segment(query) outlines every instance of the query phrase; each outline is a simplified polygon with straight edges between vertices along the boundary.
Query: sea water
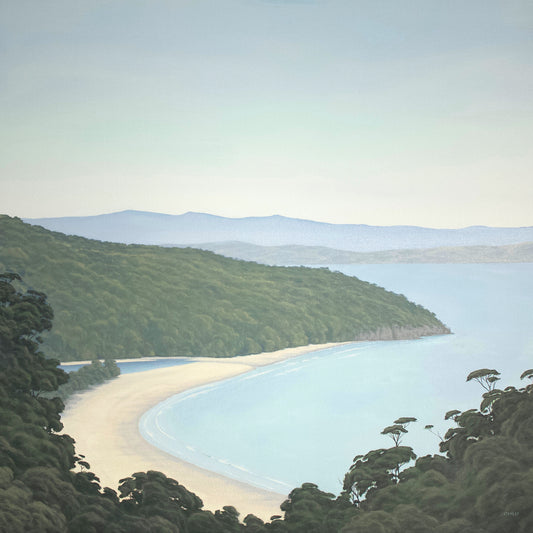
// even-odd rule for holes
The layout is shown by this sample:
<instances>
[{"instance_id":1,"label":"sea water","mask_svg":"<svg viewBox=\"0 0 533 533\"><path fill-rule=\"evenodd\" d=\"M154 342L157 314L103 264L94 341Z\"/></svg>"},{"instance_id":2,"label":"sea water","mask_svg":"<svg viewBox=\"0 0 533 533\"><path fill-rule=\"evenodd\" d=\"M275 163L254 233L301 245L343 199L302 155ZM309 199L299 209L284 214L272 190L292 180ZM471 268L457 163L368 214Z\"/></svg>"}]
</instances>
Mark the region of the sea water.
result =
<instances>
[{"instance_id":1,"label":"sea water","mask_svg":"<svg viewBox=\"0 0 533 533\"><path fill-rule=\"evenodd\" d=\"M453 334L406 341L362 342L318 351L172 397L145 414L139 428L146 439L169 453L197 465L260 487L285 494L305 482L315 482L323 490L340 493L344 475L355 455L394 445L381 431L399 417L416 417L418 421L410 425L402 443L411 446L419 456L438 453L439 437L424 429L428 423L443 436L451 424L444 421L444 414L451 409L464 410L479 407L483 390L474 382L466 383L466 377L472 370L488 367L501 371L502 387L509 385L522 386L519 377L523 370L533 367L533 264L394 265L329 265L330 269L353 275L404 295L434 312L452 330Z\"/></svg>"}]
</instances>

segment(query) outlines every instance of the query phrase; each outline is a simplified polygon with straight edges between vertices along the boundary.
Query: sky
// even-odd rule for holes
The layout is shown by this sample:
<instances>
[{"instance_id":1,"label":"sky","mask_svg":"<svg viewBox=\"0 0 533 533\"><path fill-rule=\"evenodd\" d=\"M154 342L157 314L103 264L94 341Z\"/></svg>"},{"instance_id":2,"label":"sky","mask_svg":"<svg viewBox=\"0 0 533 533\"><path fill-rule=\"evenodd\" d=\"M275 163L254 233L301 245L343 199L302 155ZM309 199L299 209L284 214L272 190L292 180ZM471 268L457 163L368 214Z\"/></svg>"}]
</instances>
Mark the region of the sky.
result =
<instances>
[{"instance_id":1,"label":"sky","mask_svg":"<svg viewBox=\"0 0 533 533\"><path fill-rule=\"evenodd\" d=\"M0 213L27 218L102 214L129 209L176 214L193 211L232 217L279 215L337 223L383 225L406 224L432 227L499 226L533 226L533 54L533 2L509 0L131 0L0 0Z\"/></svg>"}]
</instances>

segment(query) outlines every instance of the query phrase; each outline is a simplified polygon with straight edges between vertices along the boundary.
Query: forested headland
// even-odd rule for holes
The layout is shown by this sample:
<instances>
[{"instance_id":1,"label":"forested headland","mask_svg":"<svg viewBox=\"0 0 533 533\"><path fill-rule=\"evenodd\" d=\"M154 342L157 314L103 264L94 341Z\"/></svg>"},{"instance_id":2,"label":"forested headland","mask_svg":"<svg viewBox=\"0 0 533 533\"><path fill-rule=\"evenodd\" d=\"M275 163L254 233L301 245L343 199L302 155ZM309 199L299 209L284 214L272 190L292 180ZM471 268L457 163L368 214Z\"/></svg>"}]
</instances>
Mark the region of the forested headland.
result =
<instances>
[{"instance_id":1,"label":"forested headland","mask_svg":"<svg viewBox=\"0 0 533 533\"><path fill-rule=\"evenodd\" d=\"M41 334L52 328L53 312L44 294L38 291L17 289L18 275L9 273L0 276L0 533L260 533L527 533L533 530L533 386L497 388L499 375L496 369L481 369L470 374L466 381L477 382L483 389L481 408L445 413L454 426L442 437L436 433L441 454L418 458L408 443L408 427L417 421L412 415L396 419L382 431L384 442L390 438L391 446L355 456L344 479L344 490L338 495L323 492L314 483L306 483L292 491L281 507L282 513L265 523L251 514L241 520L237 509L227 506L215 511L204 510L202 500L177 481L155 471L133 473L120 481L118 489L100 486L99 479L81 455L77 455L72 438L62 433L61 413L65 404L53 393L69 380L67 374L57 367L59 361L45 357L41 350ZM533 368L522 373L523 380L533 379Z\"/></svg>"},{"instance_id":2,"label":"forested headland","mask_svg":"<svg viewBox=\"0 0 533 533\"><path fill-rule=\"evenodd\" d=\"M152 356L209 356L220 357L256 353L301 345L371 339L413 338L422 335L450 333L433 313L399 295L353 277L323 269L296 267L272 267L227 258L202 250L110 243L69 236L24 223L20 219L0 215L0 270L22 274L26 287L44 291L55 311L54 329L43 334L44 346L48 353L64 361L84 359Z\"/></svg>"}]
</instances>

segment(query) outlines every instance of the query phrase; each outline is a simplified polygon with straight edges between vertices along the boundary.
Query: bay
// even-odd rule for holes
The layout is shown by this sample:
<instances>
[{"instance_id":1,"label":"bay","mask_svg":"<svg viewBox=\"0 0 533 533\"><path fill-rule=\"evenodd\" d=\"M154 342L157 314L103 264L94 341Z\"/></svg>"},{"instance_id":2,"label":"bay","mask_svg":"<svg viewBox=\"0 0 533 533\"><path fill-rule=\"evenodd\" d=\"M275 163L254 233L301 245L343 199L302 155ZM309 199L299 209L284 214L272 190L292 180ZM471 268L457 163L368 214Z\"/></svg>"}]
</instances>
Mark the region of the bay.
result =
<instances>
[{"instance_id":1,"label":"bay","mask_svg":"<svg viewBox=\"0 0 533 533\"><path fill-rule=\"evenodd\" d=\"M335 347L269 366L229 380L174 396L145 414L139 425L145 438L162 449L194 464L263 488L285 493L304 482L316 482L321 489L337 493L342 489L342 480L354 456L373 449L392 446L392 441L379 433L400 416L415 416L419 421L409 426L403 444L412 446L419 456L438 453L439 438L423 428L431 423L442 436L451 425L443 420L446 410L478 408L483 390L475 383L466 383L467 373L479 368L494 368L500 371L503 385L521 386L519 378L522 371L533 366L533 264L523 264L443 265L327 265L332 270L338 270L403 294L432 311L451 328L454 334L406 341L364 342Z\"/></svg>"}]
</instances>

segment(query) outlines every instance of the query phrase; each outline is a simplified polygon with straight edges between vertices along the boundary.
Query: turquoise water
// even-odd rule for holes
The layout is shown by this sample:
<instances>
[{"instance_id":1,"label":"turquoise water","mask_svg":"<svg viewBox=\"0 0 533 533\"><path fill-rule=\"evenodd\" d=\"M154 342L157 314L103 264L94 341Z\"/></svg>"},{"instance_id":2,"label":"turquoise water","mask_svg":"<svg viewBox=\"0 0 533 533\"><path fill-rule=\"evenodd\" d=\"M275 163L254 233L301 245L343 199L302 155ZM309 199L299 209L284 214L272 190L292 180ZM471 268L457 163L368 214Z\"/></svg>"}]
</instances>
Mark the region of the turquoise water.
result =
<instances>
[{"instance_id":1,"label":"turquoise water","mask_svg":"<svg viewBox=\"0 0 533 533\"><path fill-rule=\"evenodd\" d=\"M332 348L266 367L220 383L199 388L169 399L145 414L139 426L145 438L168 452L195 464L264 488L284 493L306 481L318 483L321 489L339 493L342 480L355 455L393 444L380 430L401 416L415 416L419 421L411 425L403 443L412 446L418 455L438 452L438 438L422 428L430 423L443 434L450 425L442 419L449 409L465 410L479 405L482 389L475 383L465 383L466 375L474 369L485 367L496 368L502 373L502 384L520 385L519 377L522 371L533 366L533 264L487 264L479 265L334 265L329 268L354 275L400 293L434 311L455 334L409 341L365 342Z\"/></svg>"}]
</instances>

